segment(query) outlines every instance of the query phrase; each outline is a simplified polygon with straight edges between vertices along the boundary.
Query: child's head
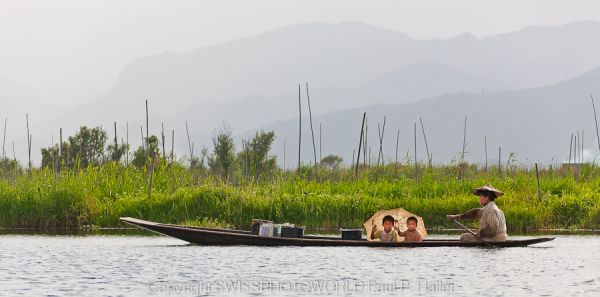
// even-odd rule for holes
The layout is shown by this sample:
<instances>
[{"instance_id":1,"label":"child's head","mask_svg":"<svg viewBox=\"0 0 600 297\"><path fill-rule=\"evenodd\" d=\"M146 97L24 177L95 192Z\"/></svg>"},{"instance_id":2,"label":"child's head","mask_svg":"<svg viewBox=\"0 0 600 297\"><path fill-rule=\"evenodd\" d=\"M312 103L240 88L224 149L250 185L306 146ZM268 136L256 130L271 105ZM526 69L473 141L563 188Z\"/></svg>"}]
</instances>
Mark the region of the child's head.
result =
<instances>
[{"instance_id":1,"label":"child's head","mask_svg":"<svg viewBox=\"0 0 600 297\"><path fill-rule=\"evenodd\" d=\"M416 217L412 217L412 216L408 218L406 223L409 230L413 230L416 229L418 220L417 219Z\"/></svg>"},{"instance_id":2,"label":"child's head","mask_svg":"<svg viewBox=\"0 0 600 297\"><path fill-rule=\"evenodd\" d=\"M389 215L388 215L383 218L382 222L384 230L389 233L393 226L394 226L395 220L393 216Z\"/></svg>"}]
</instances>

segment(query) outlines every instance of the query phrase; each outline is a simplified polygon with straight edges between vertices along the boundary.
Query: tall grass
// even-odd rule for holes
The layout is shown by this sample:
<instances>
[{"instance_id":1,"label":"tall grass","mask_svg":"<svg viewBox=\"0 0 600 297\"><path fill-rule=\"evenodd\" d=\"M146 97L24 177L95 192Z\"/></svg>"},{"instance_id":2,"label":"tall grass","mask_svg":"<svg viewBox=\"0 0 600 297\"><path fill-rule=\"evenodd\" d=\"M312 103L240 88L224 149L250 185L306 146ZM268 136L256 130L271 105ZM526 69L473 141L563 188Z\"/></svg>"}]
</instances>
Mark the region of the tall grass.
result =
<instances>
[{"instance_id":1,"label":"tall grass","mask_svg":"<svg viewBox=\"0 0 600 297\"><path fill-rule=\"evenodd\" d=\"M92 226L106 227L121 226L118 217L128 216L168 223L188 223L213 226L223 225L247 229L252 218L260 218L314 227L358 227L377 210L402 207L425 218L426 227L451 227L444 215L463 212L478 205L478 199L470 193L472 189L488 182L505 191L506 195L498 199L497 203L506 214L508 227L513 230L533 230L541 228L600 228L600 169L594 165L585 166L577 178L567 169L544 169L540 172L542 196L538 197L535 173L526 168L514 168L500 172L493 168L486 171L470 165L465 178L456 179L457 168L453 166L438 166L420 169L418 179L414 174L412 167L391 165L364 170L355 178L352 169L321 170L318 181L309 175L314 171L307 167L302 170L300 175L290 172L280 172L267 181L231 184L209 176L199 178L182 166L159 164L154 170L152 195L148 196L148 172L131 166L127 167L112 162L98 167L89 167L83 171L66 170L56 173L50 169L34 169L30 174L22 170L3 175L11 178L0 178L0 227L77 228Z\"/></svg>"}]
</instances>

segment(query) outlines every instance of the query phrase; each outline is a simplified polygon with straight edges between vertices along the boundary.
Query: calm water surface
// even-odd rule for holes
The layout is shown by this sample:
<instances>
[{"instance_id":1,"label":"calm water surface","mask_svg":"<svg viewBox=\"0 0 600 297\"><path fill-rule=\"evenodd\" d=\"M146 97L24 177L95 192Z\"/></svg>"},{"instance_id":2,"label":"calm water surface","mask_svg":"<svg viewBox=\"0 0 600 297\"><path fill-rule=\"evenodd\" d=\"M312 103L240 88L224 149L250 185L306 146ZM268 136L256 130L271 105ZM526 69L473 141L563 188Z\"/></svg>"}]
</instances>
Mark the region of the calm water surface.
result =
<instances>
[{"instance_id":1,"label":"calm water surface","mask_svg":"<svg viewBox=\"0 0 600 297\"><path fill-rule=\"evenodd\" d=\"M311 295L481 296L600 296L600 236L559 235L554 241L523 248L465 248L449 247L425 248L303 247L211 247L191 245L179 240L159 236L103 235L81 236L0 235L0 296L129 296L264 295ZM448 237L448 234L429 237Z\"/></svg>"}]
</instances>

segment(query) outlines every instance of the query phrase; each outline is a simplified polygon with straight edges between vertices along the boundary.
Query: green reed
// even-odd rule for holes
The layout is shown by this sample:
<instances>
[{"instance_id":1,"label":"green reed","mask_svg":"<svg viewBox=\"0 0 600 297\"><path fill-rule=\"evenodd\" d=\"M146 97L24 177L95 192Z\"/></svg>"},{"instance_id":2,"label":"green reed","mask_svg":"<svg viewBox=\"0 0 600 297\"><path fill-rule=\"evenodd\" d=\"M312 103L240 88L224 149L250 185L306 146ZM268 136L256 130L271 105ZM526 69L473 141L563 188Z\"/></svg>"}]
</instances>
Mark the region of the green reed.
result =
<instances>
[{"instance_id":1,"label":"green reed","mask_svg":"<svg viewBox=\"0 0 600 297\"><path fill-rule=\"evenodd\" d=\"M311 176L313 170L302 170L300 176L294 172L280 172L259 181L224 182L210 175L198 176L180 165L159 164L153 169L152 195L148 196L149 176L148 170L112 163L96 167L89 167L84 170L64 170L57 172L50 169L34 169L31 173L21 170L12 174L2 174L11 178L0 178L0 227L70 228L123 226L117 218L127 216L169 223L248 228L253 217L319 228L358 227L377 210L402 207L424 218L427 227L455 227L445 220L445 215L463 212L478 205L478 199L470 193L471 189L489 182L507 193L496 201L504 211L511 230L533 230L541 228L600 228L600 169L594 165L586 165L576 177L570 169L541 169L541 198L537 193L537 182L534 171L529 168L507 168L500 171L495 168L484 170L471 165L467 168L466 175L459 179L455 166L421 167L417 176L412 166L392 165L361 169L357 177L351 168L332 170L321 169L317 178Z\"/></svg>"}]
</instances>

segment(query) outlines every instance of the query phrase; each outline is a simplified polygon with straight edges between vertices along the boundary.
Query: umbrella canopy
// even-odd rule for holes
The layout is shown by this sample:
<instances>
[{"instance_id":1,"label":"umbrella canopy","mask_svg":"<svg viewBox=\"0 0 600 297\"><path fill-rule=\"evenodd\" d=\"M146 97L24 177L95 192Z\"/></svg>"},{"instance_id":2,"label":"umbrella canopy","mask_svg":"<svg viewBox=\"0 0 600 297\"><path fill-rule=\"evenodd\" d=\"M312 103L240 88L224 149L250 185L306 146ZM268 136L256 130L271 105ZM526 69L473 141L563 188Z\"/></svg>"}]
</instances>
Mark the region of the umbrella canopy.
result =
<instances>
[{"instance_id":1,"label":"umbrella canopy","mask_svg":"<svg viewBox=\"0 0 600 297\"><path fill-rule=\"evenodd\" d=\"M396 227L397 225L401 232L407 230L406 221L410 216L417 218L417 227L416 229L420 234L422 238L426 237L427 233L425 228L423 219L419 216L413 214L407 211L402 208L395 208L397 209L383 210L377 212L363 224L363 226L367 233L368 240L371 240L370 237L372 226L373 224L377 225L377 230L383 230L382 220L385 216L390 215L395 218L396 222ZM399 237L399 241L403 241L405 239L403 237Z\"/></svg>"}]
</instances>

